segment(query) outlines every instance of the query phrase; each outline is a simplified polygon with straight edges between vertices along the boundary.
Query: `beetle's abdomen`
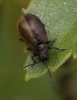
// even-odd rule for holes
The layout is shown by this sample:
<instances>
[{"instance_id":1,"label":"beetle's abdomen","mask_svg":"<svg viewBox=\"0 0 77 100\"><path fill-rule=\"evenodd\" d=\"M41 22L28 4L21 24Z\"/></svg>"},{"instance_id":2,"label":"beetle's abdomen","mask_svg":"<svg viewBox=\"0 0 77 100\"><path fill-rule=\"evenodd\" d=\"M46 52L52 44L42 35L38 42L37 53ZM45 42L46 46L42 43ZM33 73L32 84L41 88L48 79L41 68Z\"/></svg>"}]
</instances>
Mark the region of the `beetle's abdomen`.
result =
<instances>
[{"instance_id":1,"label":"beetle's abdomen","mask_svg":"<svg viewBox=\"0 0 77 100\"><path fill-rule=\"evenodd\" d=\"M46 43L48 40L45 29L45 26L44 25L38 17L32 14L25 14L25 17L33 32L35 36L35 37L39 44L42 43Z\"/></svg>"},{"instance_id":2,"label":"beetle's abdomen","mask_svg":"<svg viewBox=\"0 0 77 100\"><path fill-rule=\"evenodd\" d=\"M19 32L21 37L26 44L29 48L33 49L37 46L38 42L35 37L35 36L30 27L28 23L27 24L27 20L23 17L25 16L22 15L19 20L17 25L18 27Z\"/></svg>"}]
</instances>

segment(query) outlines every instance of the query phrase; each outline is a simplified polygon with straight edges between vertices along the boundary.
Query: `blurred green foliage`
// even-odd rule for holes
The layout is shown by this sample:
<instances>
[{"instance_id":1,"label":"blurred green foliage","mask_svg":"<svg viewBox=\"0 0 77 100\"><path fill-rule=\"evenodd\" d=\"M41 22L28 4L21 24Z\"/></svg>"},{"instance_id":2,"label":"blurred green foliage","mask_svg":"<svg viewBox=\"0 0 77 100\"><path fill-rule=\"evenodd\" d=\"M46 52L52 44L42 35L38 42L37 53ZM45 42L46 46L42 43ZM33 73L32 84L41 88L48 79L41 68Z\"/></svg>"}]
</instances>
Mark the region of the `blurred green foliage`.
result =
<instances>
[{"instance_id":1,"label":"blurred green foliage","mask_svg":"<svg viewBox=\"0 0 77 100\"><path fill-rule=\"evenodd\" d=\"M0 4L0 100L77 100L77 95L76 97L77 91L77 85L76 87L77 82L77 78L76 71L74 71L74 69L76 70L77 61L72 61L72 59L71 59L64 64L63 67L62 67L53 74L54 79L58 89L57 92L54 88L49 76L47 74L40 78L31 80L27 82L25 82L23 78L24 78L25 71L24 71L20 73L19 74L19 70L23 65L25 61L27 55L24 52L25 46L26 45L18 41L19 35L17 31L17 26L16 26L18 18L20 17L21 13L21 9L22 7L26 8L28 5L30 1L31 0L23 0L23 2L20 0L2 0Z\"/></svg>"}]
</instances>

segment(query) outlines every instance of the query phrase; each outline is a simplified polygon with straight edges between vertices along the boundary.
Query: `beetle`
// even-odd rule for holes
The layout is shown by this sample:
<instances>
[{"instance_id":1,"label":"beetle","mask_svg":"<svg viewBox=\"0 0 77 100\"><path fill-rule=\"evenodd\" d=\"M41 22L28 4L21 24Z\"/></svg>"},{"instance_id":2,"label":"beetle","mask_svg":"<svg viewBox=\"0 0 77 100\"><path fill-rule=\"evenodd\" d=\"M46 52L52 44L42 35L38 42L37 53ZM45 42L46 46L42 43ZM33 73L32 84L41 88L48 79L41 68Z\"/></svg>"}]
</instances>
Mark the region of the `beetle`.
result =
<instances>
[{"instance_id":1,"label":"beetle","mask_svg":"<svg viewBox=\"0 0 77 100\"><path fill-rule=\"evenodd\" d=\"M50 49L53 50L51 49L56 49L62 51L66 49L61 49L54 47L51 46L50 48L48 45L48 43L53 42L55 42L55 38L53 41L48 41L48 38L46 33L45 26L42 22L36 15L32 14L25 13L26 11L23 7L22 9L22 14L18 21L17 25L19 32L20 36L22 37L19 39L27 45L27 50L31 50L33 53L33 55L31 57L34 62L34 63L29 65L22 68L21 70L25 68L25 67L32 66L40 62L42 62L46 64L50 77L52 78L50 71L50 69L48 67L47 63L48 59L48 55L47 53ZM33 58L36 56L38 56L38 61L37 61ZM55 83L54 85L56 89ZM54 80L53 82L54 83Z\"/></svg>"}]
</instances>

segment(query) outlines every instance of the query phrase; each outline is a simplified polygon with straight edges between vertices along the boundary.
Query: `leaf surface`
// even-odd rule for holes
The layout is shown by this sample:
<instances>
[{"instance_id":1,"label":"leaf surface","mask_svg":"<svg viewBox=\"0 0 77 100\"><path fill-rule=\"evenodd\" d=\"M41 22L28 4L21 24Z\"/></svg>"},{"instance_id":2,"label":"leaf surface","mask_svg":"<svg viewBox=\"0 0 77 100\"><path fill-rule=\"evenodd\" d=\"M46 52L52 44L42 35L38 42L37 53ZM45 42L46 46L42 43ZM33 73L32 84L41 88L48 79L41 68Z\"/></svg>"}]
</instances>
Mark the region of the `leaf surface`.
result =
<instances>
[{"instance_id":1,"label":"leaf surface","mask_svg":"<svg viewBox=\"0 0 77 100\"><path fill-rule=\"evenodd\" d=\"M52 72L56 71L70 56L74 56L73 57L75 60L77 57L77 0L32 0L30 4L27 9L27 12L30 13L37 15L45 25L47 34L49 40L57 39L53 46L59 48L66 48L66 50L62 52L60 51L54 50L50 50L48 53L49 58L48 61L48 65ZM26 81L32 78L36 78L45 74L47 71L45 64L40 63L34 66L35 67L30 67L26 68L26 72L25 79ZM32 63L32 61L30 57L31 57L31 53L29 53L28 58L27 58L24 66L25 66ZM52 46L52 43L50 43L49 46Z\"/></svg>"}]
</instances>

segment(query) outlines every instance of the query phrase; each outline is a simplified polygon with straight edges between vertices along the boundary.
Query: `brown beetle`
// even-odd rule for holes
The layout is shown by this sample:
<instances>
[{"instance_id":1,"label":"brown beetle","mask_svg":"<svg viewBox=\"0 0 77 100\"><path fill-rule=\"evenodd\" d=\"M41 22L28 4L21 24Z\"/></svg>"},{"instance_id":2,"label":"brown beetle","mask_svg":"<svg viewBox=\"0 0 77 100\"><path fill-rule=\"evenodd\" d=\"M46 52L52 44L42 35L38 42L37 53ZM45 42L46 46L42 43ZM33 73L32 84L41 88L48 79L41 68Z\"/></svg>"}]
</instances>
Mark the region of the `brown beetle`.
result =
<instances>
[{"instance_id":1,"label":"brown beetle","mask_svg":"<svg viewBox=\"0 0 77 100\"><path fill-rule=\"evenodd\" d=\"M25 68L25 67L32 66L35 64L40 62L40 61L46 64L50 77L52 78L50 71L47 64L48 56L47 54L48 50L53 49L61 50L62 51L66 49L61 49L54 47L48 47L47 43L48 44L49 43L46 32L45 27L45 26L41 21L36 15L24 13L26 12L24 8L22 8L22 14L19 20L18 19L18 24L17 24L19 32L21 37L20 40L26 43L27 47L28 47L27 50L32 50L33 54L32 59L34 62L34 63L29 65L22 68L21 70ZM39 61L38 62L34 60L34 57L37 56L39 57ZM49 42L54 42L55 40L51 41ZM56 89L55 83L54 85ZM53 82L54 83L54 80Z\"/></svg>"}]
</instances>

